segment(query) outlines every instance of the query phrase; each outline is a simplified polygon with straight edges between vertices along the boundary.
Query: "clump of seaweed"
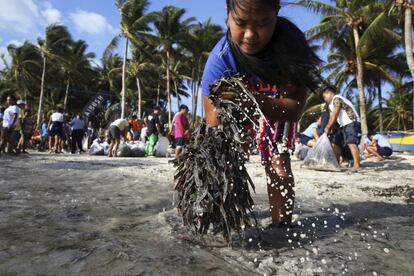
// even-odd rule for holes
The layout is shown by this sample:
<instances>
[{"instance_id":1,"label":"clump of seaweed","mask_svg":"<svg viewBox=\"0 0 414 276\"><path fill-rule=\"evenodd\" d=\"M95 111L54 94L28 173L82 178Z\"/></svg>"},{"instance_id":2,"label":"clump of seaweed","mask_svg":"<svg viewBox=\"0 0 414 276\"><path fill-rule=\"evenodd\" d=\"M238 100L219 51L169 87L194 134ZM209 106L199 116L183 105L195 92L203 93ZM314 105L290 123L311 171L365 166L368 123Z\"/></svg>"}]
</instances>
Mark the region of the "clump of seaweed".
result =
<instances>
[{"instance_id":1,"label":"clump of seaweed","mask_svg":"<svg viewBox=\"0 0 414 276\"><path fill-rule=\"evenodd\" d=\"M210 99L212 100L219 118L220 123L218 127L212 128L204 123L193 132L191 140L187 146L183 155L175 161L176 171L174 179L174 188L178 194L178 212L182 216L184 225L188 226L194 233L203 235L209 232L211 225L213 235L221 232L226 241L230 243L232 230L239 233L246 227L256 226L257 222L253 210L254 204L248 185L254 190L254 185L245 167L245 163L243 145L252 142L252 138L244 133L244 124L248 121L254 124L253 119L260 111L253 95L248 91L240 78L234 77L227 79L221 79L215 82L210 89Z\"/></svg>"}]
</instances>

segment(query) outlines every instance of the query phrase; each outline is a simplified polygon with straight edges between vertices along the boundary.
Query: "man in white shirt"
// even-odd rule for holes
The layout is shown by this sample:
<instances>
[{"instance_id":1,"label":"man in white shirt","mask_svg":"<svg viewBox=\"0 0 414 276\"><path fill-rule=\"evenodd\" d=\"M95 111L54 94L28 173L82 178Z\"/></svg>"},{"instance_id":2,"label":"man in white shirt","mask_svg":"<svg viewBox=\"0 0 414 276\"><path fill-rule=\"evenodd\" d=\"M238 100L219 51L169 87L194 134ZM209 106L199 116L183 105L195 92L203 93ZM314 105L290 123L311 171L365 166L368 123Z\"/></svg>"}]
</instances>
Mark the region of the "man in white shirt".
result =
<instances>
[{"instance_id":1,"label":"man in white shirt","mask_svg":"<svg viewBox=\"0 0 414 276\"><path fill-rule=\"evenodd\" d=\"M338 123L343 136L344 142L347 145L351 152L352 156L354 162L352 171L356 172L361 169L360 159L358 146L360 139L361 128L359 116L356 110L351 102L347 99L341 96L336 94L336 90L331 87L326 87L323 92L323 97L326 103L328 103L330 111L331 112L329 122L325 128L324 133L328 135L330 130L336 121Z\"/></svg>"},{"instance_id":2,"label":"man in white shirt","mask_svg":"<svg viewBox=\"0 0 414 276\"><path fill-rule=\"evenodd\" d=\"M20 111L16 104L16 98L13 94L7 97L8 109L7 107L5 111L4 112L2 124L2 134L0 148L0 153L3 152L7 145L8 145L8 153L11 154L12 152L13 145L12 144L11 136L14 131L14 129L19 122L19 113Z\"/></svg>"}]
</instances>

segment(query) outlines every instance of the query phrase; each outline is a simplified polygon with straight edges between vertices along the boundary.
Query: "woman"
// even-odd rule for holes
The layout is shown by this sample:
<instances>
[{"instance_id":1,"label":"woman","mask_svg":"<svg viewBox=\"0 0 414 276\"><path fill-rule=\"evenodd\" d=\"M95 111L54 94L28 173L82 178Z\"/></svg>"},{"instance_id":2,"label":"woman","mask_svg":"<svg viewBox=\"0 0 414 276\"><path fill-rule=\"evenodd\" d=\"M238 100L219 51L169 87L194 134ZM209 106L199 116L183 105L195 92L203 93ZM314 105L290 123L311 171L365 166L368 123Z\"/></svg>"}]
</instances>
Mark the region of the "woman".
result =
<instances>
[{"instance_id":1,"label":"woman","mask_svg":"<svg viewBox=\"0 0 414 276\"><path fill-rule=\"evenodd\" d=\"M294 203L294 180L291 169L290 160L290 153L293 148L297 122L301 116L305 104L307 93L307 88L316 89L320 79L317 73L317 66L320 61L310 48L302 32L292 23L286 19L278 16L280 5L280 0L227 0L227 20L228 32L216 45L209 56L202 79L206 123L213 127L217 126L219 122L211 101L208 97L210 85L219 78L232 76L238 74L244 76L245 83L254 94L265 117L259 118L260 130L257 135L259 148L267 177L269 199L273 225L282 226L290 226Z\"/></svg>"}]
</instances>

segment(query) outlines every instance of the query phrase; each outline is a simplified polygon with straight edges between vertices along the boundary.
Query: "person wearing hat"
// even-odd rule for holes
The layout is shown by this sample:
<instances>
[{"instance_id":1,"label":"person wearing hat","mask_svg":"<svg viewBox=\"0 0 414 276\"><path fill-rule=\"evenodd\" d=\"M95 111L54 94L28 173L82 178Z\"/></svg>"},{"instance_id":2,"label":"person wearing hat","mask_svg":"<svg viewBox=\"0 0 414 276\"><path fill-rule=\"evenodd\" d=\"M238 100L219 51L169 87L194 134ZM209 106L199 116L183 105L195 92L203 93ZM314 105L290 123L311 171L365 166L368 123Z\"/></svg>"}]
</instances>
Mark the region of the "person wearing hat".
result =
<instances>
[{"instance_id":1,"label":"person wearing hat","mask_svg":"<svg viewBox=\"0 0 414 276\"><path fill-rule=\"evenodd\" d=\"M13 148L16 152L16 153L20 153L19 145L21 144L21 134L22 126L21 124L24 118L24 111L26 106L26 102L25 101L20 99L21 100L17 100L16 105L18 106L19 110L19 116L18 114L19 119L15 127L13 133L12 131L10 139L12 140Z\"/></svg>"},{"instance_id":2,"label":"person wearing hat","mask_svg":"<svg viewBox=\"0 0 414 276\"><path fill-rule=\"evenodd\" d=\"M173 134L174 136L176 149L175 150L176 158L180 155L185 144L185 141L188 135L189 125L188 118L187 120L188 107L184 104L179 107L179 111L175 116L172 123L173 127Z\"/></svg>"}]
</instances>

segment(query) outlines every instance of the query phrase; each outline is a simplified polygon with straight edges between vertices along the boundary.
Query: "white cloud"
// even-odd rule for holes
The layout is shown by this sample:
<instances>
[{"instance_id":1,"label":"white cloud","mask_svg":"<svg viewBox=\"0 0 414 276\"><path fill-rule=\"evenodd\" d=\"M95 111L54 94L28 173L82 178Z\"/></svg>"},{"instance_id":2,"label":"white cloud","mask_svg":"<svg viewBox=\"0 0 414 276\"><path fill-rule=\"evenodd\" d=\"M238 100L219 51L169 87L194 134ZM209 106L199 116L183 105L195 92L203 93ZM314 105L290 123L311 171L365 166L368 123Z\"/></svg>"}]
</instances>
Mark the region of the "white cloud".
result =
<instances>
[{"instance_id":1,"label":"white cloud","mask_svg":"<svg viewBox=\"0 0 414 276\"><path fill-rule=\"evenodd\" d=\"M39 9L35 3L31 0L15 0L11 1L0 1L0 29L3 29L11 31L16 31L20 33L29 33L40 19Z\"/></svg>"},{"instance_id":2,"label":"white cloud","mask_svg":"<svg viewBox=\"0 0 414 276\"><path fill-rule=\"evenodd\" d=\"M52 5L48 2L46 2L45 7L45 11L44 9L41 13L45 21L46 25L49 25L55 23L61 22L61 19L62 15L60 11L52 7Z\"/></svg>"},{"instance_id":3,"label":"white cloud","mask_svg":"<svg viewBox=\"0 0 414 276\"><path fill-rule=\"evenodd\" d=\"M78 10L75 12L70 14L70 18L75 26L79 33L86 33L94 35L99 35L107 33L115 34L117 32L115 28L110 25L105 17L99 14L93 12L89 12L82 10Z\"/></svg>"},{"instance_id":4,"label":"white cloud","mask_svg":"<svg viewBox=\"0 0 414 276\"><path fill-rule=\"evenodd\" d=\"M0 47L0 56L4 55L4 59L5 59L8 65L10 65L11 61L11 58L8 52L6 47ZM5 65L2 59L0 59L0 70L4 69L5 67Z\"/></svg>"},{"instance_id":5,"label":"white cloud","mask_svg":"<svg viewBox=\"0 0 414 276\"><path fill-rule=\"evenodd\" d=\"M22 34L30 34L52 23L56 23L61 21L61 12L53 7L49 2L44 2L40 8L33 0L0 0L0 30L4 30L10 32L16 32Z\"/></svg>"}]
</instances>

